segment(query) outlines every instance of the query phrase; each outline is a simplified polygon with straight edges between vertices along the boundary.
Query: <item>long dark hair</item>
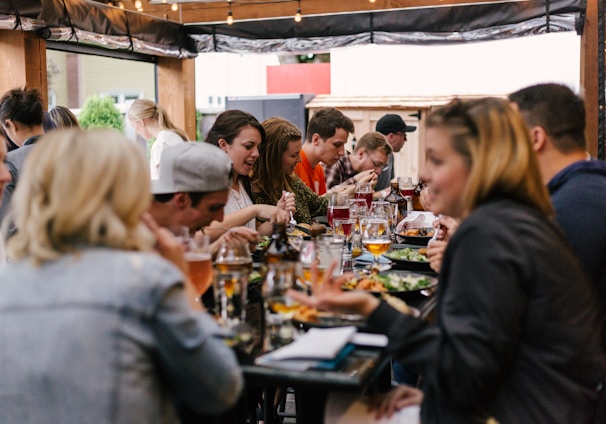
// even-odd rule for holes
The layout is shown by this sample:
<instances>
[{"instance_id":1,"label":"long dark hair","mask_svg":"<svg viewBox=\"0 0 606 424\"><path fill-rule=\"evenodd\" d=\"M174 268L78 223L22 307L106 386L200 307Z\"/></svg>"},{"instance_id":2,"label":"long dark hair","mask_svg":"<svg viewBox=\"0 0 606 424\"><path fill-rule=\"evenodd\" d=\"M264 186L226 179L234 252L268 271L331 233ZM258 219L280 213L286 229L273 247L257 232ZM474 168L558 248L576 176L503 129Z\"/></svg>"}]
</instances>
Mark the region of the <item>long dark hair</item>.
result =
<instances>
[{"instance_id":1,"label":"long dark hair","mask_svg":"<svg viewBox=\"0 0 606 424\"><path fill-rule=\"evenodd\" d=\"M219 145L219 140L224 139L230 146L233 142L233 141L244 128L250 126L258 130L261 135L261 146L265 143L266 137L265 130L258 120L251 114L247 112L239 110L227 110L220 114L207 135L206 141L217 146Z\"/></svg>"}]
</instances>

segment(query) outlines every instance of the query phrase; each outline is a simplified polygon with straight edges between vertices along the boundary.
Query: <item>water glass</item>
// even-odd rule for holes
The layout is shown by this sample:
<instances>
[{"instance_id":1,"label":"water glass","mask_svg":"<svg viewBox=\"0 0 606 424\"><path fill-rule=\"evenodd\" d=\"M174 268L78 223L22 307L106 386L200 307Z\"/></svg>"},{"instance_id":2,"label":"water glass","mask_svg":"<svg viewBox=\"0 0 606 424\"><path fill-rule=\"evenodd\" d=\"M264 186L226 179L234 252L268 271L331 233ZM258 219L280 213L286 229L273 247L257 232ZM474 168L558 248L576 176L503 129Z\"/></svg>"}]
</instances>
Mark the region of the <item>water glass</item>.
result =
<instances>
[{"instance_id":1,"label":"water glass","mask_svg":"<svg viewBox=\"0 0 606 424\"><path fill-rule=\"evenodd\" d=\"M223 243L217 255L215 262L215 266L217 277L214 281L215 305L219 320L219 324L225 327L231 328L235 327L245 320L245 308L249 274L252 270L252 258L247 243Z\"/></svg>"}]
</instances>

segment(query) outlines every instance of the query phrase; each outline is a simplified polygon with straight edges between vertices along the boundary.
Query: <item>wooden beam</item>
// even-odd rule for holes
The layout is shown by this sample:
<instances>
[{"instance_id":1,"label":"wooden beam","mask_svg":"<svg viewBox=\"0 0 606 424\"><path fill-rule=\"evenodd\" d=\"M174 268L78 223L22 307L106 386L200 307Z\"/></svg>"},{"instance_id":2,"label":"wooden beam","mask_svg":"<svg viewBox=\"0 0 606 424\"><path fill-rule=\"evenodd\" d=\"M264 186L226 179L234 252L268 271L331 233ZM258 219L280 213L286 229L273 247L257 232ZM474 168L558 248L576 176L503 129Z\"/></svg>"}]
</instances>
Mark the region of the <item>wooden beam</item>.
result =
<instances>
[{"instance_id":1,"label":"wooden beam","mask_svg":"<svg viewBox=\"0 0 606 424\"><path fill-rule=\"evenodd\" d=\"M365 0L301 0L302 16L379 11L413 8L418 8L495 3L503 3L506 1L466 0L376 0L375 4ZM220 23L225 21L228 10L227 2L207 2L203 3L191 2L180 3L180 11L172 12L169 4L160 4L159 1L144 6L144 13L185 24ZM258 20L285 17L293 17L297 9L297 0L289 0L261 4L256 0L238 0L232 3L232 10L235 21L244 20ZM513 0L517 1L529 1L527 0Z\"/></svg>"},{"instance_id":2,"label":"wooden beam","mask_svg":"<svg viewBox=\"0 0 606 424\"><path fill-rule=\"evenodd\" d=\"M599 111L605 105L599 105L598 88L598 0L587 0L586 16L583 33L581 39L581 59L580 63L581 71L580 73L582 94L585 100L586 112L586 129L585 133L587 142L588 151L592 156L597 157L598 151L598 139Z\"/></svg>"},{"instance_id":3,"label":"wooden beam","mask_svg":"<svg viewBox=\"0 0 606 424\"><path fill-rule=\"evenodd\" d=\"M193 59L182 59L159 57L157 66L158 70L158 104L162 106L167 112L170 118L176 126L183 129L188 135L191 140L196 140L196 121L195 98L195 63Z\"/></svg>"},{"instance_id":4,"label":"wooden beam","mask_svg":"<svg viewBox=\"0 0 606 424\"><path fill-rule=\"evenodd\" d=\"M0 79L0 96L10 89L28 87L40 89L44 106L47 107L48 103L48 94L46 60L46 42L34 33L29 32L6 30L0 30L0 74L3 76Z\"/></svg>"}]
</instances>

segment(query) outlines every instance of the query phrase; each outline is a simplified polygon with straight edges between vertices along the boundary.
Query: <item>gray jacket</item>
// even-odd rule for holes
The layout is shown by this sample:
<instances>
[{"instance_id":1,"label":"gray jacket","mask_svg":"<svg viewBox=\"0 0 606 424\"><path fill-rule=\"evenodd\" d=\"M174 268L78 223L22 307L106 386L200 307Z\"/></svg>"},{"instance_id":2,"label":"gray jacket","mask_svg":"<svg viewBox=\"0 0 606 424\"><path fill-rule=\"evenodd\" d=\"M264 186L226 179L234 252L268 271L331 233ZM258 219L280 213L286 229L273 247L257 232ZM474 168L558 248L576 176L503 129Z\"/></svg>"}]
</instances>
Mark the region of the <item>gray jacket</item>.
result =
<instances>
[{"instance_id":1,"label":"gray jacket","mask_svg":"<svg viewBox=\"0 0 606 424\"><path fill-rule=\"evenodd\" d=\"M191 310L185 298L181 274L173 265L153 254L97 248L91 248L36 266L29 260L11 262L0 270L0 423L177 423L173 400L177 399L198 413L217 414L232 406L238 398L243 384L243 378L235 356L223 341L213 336L219 329L209 315Z\"/></svg>"}]
</instances>

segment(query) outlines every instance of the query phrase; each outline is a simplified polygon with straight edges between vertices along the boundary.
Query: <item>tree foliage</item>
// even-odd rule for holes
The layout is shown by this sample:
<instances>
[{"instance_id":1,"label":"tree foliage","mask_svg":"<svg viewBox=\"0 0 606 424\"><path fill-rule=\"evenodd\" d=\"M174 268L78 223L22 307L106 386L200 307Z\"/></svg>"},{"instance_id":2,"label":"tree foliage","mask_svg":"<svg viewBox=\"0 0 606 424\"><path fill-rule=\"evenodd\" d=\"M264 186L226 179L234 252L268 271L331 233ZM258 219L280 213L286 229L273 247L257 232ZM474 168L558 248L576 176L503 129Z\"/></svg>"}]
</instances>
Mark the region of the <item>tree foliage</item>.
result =
<instances>
[{"instance_id":1,"label":"tree foliage","mask_svg":"<svg viewBox=\"0 0 606 424\"><path fill-rule=\"evenodd\" d=\"M104 97L92 96L87 99L78 117L81 127L85 129L96 128L113 128L122 131L123 129L123 120L121 112L115 107L113 98L109 97Z\"/></svg>"}]
</instances>

